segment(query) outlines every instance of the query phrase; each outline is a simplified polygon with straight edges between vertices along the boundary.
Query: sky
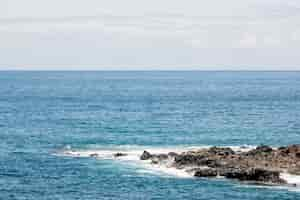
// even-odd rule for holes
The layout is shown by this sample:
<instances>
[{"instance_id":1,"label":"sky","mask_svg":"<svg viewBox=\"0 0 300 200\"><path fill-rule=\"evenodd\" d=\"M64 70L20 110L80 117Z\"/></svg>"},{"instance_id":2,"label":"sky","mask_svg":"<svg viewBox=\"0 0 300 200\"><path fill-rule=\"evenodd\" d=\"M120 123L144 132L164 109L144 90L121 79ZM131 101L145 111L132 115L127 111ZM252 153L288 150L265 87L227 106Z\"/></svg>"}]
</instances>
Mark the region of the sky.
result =
<instances>
[{"instance_id":1,"label":"sky","mask_svg":"<svg viewBox=\"0 0 300 200\"><path fill-rule=\"evenodd\" d=\"M86 0L25 0L0 0L0 70L13 70L17 69L26 70L122 70L228 70L300 70L300 0L228 0L224 1L216 0Z\"/></svg>"}]
</instances>

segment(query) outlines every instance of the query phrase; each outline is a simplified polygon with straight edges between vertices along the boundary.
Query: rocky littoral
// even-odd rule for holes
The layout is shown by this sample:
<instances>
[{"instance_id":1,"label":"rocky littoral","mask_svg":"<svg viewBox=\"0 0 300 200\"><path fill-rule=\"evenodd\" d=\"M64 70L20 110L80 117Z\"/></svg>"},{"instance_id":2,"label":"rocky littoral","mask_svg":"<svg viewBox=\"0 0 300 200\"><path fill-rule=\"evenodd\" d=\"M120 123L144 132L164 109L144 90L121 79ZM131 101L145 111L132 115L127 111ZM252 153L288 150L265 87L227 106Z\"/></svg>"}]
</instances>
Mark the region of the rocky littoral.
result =
<instances>
[{"instance_id":1,"label":"rocky littoral","mask_svg":"<svg viewBox=\"0 0 300 200\"><path fill-rule=\"evenodd\" d=\"M144 151L140 158L142 160L150 160L154 164L158 164L168 160L172 160L172 167L180 169L189 169L190 172L193 172L195 177L210 177L223 176L227 178L237 179L243 181L251 181L270 184L285 184L286 182L280 178L280 172L286 172L298 175L300 174L300 145L289 145L291 146L282 147L275 149L268 146L259 146L255 149L245 152L234 152L231 148L213 147L206 149L202 149L195 151L189 151L179 154L172 152L165 154L152 154L146 151Z\"/></svg>"}]
</instances>

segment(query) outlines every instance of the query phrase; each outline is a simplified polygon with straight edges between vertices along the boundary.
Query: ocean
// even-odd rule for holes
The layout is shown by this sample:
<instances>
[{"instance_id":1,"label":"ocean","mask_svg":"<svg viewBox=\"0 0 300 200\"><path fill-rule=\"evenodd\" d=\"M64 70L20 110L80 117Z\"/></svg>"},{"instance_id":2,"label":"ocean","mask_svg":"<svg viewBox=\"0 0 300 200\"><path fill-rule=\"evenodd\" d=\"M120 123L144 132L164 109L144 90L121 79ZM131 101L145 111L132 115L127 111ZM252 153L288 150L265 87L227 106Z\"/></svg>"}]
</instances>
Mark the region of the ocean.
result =
<instances>
[{"instance_id":1,"label":"ocean","mask_svg":"<svg viewBox=\"0 0 300 200\"><path fill-rule=\"evenodd\" d=\"M58 71L1 71L0 76L0 199L7 200L14 199L45 200L60 199L64 200L127 199L131 200L142 199L203 199L226 200L295 200L300 199L300 188L258 186L241 183L233 180L196 178L188 177L167 169L156 169L140 164L136 159L112 159L108 155L114 152L121 152L164 151L171 149L185 149L193 147L214 146L249 147L264 144L276 147L291 144L300 144L300 72L211 72L189 71L89 71L74 72ZM97 151L104 153L98 158L86 156L70 156L60 153L66 149L81 153Z\"/></svg>"}]
</instances>

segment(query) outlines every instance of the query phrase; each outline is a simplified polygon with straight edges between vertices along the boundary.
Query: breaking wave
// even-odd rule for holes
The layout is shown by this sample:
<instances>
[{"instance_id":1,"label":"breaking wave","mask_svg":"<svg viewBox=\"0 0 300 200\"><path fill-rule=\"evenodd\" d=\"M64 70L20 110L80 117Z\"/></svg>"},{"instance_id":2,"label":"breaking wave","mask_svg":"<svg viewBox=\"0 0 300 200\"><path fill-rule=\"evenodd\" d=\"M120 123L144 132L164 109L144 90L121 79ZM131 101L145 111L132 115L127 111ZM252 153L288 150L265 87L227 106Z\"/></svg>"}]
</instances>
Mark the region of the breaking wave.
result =
<instances>
[{"instance_id":1,"label":"breaking wave","mask_svg":"<svg viewBox=\"0 0 300 200\"><path fill-rule=\"evenodd\" d=\"M208 148L212 146L191 146L163 147L135 146L125 145L127 146L117 146L108 148L99 146L91 149L74 149L70 147L72 146L67 146L61 150L57 151L55 154L60 156L81 157L94 157L97 159L114 160L125 163L129 165L139 166L140 167L137 171L137 173L153 174L164 176L169 176L181 178L193 178L193 174L189 173L187 169L179 169L172 167L172 159L162 164L152 164L150 160L140 160L140 156L141 156L144 150L146 150L154 154L165 153L173 152L180 153L187 151L198 150L204 148ZM287 173L281 173L281 178L287 181L287 183L297 187L292 190L300 191L300 176ZM252 149L256 148L256 146L242 145L244 146L228 146L237 152L241 152L248 151ZM121 156L114 156L118 153L125 154Z\"/></svg>"}]
</instances>

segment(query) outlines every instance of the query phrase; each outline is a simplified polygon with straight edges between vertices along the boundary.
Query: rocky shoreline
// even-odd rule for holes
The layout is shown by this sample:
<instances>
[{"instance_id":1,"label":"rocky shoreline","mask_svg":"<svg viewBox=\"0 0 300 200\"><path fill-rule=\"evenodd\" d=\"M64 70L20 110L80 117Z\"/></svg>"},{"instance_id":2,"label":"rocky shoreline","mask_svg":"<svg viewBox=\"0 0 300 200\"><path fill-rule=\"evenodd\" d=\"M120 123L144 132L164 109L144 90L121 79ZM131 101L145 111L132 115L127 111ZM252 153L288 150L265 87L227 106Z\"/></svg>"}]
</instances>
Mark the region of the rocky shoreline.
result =
<instances>
[{"instance_id":1,"label":"rocky shoreline","mask_svg":"<svg viewBox=\"0 0 300 200\"><path fill-rule=\"evenodd\" d=\"M165 165L167 162L169 166L177 169L181 169L193 174L196 177L223 177L231 179L235 179L241 181L253 182L258 184L279 185L284 185L288 183L280 177L280 173L287 173L296 175L300 175L300 145L293 145L274 148L264 145L262 145L248 151L235 151L228 147L214 147L184 152L182 153L171 152L162 154L150 154L152 152L144 151L140 157L140 160L149 160L154 165ZM120 153L115 155L116 157L126 155L124 154Z\"/></svg>"}]
</instances>

